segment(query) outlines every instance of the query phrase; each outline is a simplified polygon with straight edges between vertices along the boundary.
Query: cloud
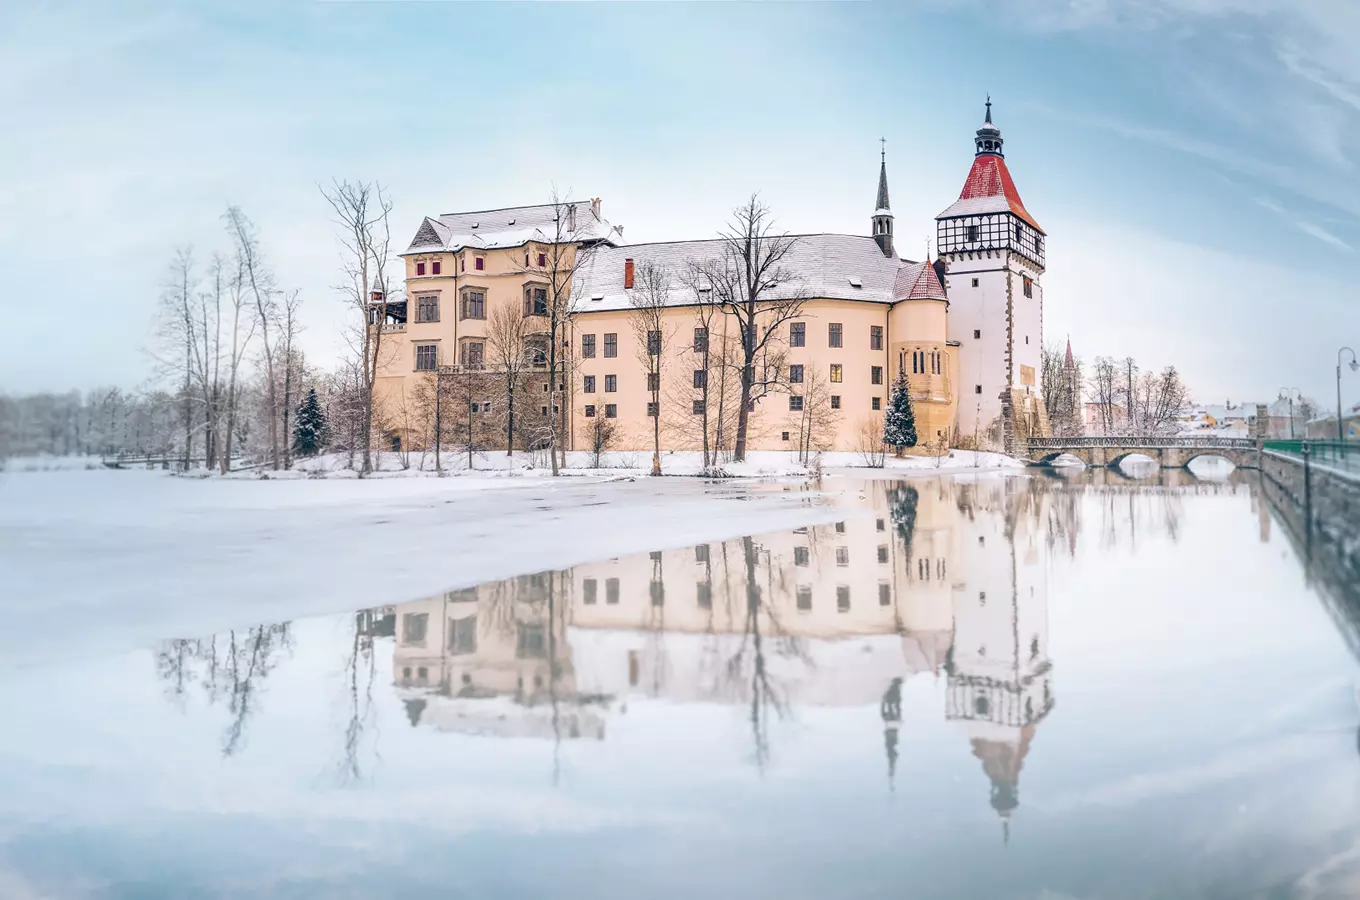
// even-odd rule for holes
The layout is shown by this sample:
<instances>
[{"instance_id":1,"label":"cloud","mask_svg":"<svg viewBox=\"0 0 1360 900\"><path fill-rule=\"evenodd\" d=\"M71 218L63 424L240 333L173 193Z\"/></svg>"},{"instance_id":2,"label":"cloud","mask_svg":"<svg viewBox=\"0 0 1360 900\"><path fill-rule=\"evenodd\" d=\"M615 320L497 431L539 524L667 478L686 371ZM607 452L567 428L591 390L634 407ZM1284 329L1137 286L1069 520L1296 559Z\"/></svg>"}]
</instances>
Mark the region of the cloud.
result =
<instances>
[{"instance_id":1,"label":"cloud","mask_svg":"<svg viewBox=\"0 0 1360 900\"><path fill-rule=\"evenodd\" d=\"M1315 223L1299 217L1285 208L1271 197L1254 197L1253 202L1277 215L1303 233L1315 238L1320 241L1349 253L1354 253L1354 248L1322 226Z\"/></svg>"}]
</instances>

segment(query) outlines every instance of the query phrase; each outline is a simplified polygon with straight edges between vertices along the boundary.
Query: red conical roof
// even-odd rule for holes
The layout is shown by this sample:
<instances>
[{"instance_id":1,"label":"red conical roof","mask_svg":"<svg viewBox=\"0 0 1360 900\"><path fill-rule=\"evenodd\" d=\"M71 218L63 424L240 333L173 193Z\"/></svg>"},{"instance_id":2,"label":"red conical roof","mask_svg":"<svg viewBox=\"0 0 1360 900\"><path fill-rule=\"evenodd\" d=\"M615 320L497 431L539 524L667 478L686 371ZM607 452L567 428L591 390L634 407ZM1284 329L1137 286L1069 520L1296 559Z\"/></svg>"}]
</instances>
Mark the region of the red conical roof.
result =
<instances>
[{"instance_id":1,"label":"red conical roof","mask_svg":"<svg viewBox=\"0 0 1360 900\"><path fill-rule=\"evenodd\" d=\"M893 301L923 299L944 300L948 299L943 286L932 264L927 261L904 265L897 273L893 293Z\"/></svg>"},{"instance_id":2,"label":"red conical roof","mask_svg":"<svg viewBox=\"0 0 1360 900\"><path fill-rule=\"evenodd\" d=\"M996 154L985 153L977 155L959 197L960 201L988 198L1002 198L1010 211L1042 233L1042 229L1026 209L1006 165L1004 158Z\"/></svg>"}]
</instances>

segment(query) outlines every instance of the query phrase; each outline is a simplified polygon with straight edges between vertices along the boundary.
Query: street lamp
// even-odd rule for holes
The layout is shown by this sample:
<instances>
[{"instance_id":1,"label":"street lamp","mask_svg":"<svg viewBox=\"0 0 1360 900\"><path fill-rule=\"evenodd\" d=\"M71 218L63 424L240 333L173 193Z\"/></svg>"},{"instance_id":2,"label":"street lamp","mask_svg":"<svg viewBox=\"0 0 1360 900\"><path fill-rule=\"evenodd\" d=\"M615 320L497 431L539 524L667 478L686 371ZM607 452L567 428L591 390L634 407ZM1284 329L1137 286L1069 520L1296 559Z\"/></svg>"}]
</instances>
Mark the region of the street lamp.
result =
<instances>
[{"instance_id":1,"label":"street lamp","mask_svg":"<svg viewBox=\"0 0 1360 900\"><path fill-rule=\"evenodd\" d=\"M1289 405L1289 420L1290 440L1295 439L1294 410L1294 400L1297 395L1301 400L1301 390L1296 388L1280 388L1280 394L1281 398L1288 399Z\"/></svg>"},{"instance_id":2,"label":"street lamp","mask_svg":"<svg viewBox=\"0 0 1360 900\"><path fill-rule=\"evenodd\" d=\"M1352 371L1360 370L1360 363L1357 359L1355 351L1346 345L1338 350L1338 361L1336 370L1337 392L1337 425L1339 442L1344 442L1345 438L1343 426L1341 392L1342 357L1344 353L1349 353L1351 358L1349 365Z\"/></svg>"}]
</instances>

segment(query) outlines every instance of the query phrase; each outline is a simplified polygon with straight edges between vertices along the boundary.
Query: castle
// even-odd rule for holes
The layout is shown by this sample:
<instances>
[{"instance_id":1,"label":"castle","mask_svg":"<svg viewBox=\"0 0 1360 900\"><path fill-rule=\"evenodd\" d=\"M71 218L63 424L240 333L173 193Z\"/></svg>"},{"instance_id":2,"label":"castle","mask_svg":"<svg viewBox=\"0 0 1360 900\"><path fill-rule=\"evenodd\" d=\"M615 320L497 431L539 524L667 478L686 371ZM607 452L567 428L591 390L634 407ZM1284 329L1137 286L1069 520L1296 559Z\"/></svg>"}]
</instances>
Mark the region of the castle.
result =
<instances>
[{"instance_id":1,"label":"castle","mask_svg":"<svg viewBox=\"0 0 1360 900\"><path fill-rule=\"evenodd\" d=\"M551 435L573 450L637 450L651 449L654 431L664 433L663 449L731 449L742 367L740 317L717 302L705 275L733 246L724 238L632 244L604 217L599 199L443 215L425 219L404 253L405 293L374 284L369 327L382 330L383 349L377 382L378 424L394 448L431 445L421 385L453 383L467 436L487 448L543 446ZM856 451L880 428L895 377L905 371L913 402L919 447L941 449L961 443L1010 451L1028 435L1049 430L1038 381L1041 363L1046 234L1024 205L1005 162L1002 137L988 102L985 120L974 136L974 160L958 198L937 216L936 260L906 260L896 252L885 155L881 161L869 236L819 233L783 236L782 284L765 299L777 304L796 291L794 314L777 318L758 379L767 386L749 404L748 449ZM636 307L644 287L661 305L653 326L641 330Z\"/></svg>"}]
</instances>

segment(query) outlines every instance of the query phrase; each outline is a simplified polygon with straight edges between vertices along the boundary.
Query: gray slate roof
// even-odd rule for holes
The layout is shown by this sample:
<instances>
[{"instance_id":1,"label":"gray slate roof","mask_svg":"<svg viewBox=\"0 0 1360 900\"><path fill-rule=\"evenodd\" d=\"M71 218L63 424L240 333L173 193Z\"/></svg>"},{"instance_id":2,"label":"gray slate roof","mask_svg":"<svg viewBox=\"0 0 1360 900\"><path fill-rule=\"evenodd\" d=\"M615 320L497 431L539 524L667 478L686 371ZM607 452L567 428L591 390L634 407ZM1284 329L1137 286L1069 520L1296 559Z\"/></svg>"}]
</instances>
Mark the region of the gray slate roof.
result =
<instances>
[{"instance_id":1,"label":"gray slate roof","mask_svg":"<svg viewBox=\"0 0 1360 900\"><path fill-rule=\"evenodd\" d=\"M529 241L548 241L558 232L554 223L557 208L549 204L447 214L424 220L404 255L426 252L458 250L462 248L489 249L519 246ZM611 225L607 220L593 214L591 200L565 202L562 207L575 206L577 240L622 243L622 230Z\"/></svg>"},{"instance_id":2,"label":"gray slate roof","mask_svg":"<svg viewBox=\"0 0 1360 900\"><path fill-rule=\"evenodd\" d=\"M891 303L901 298L893 292L901 270L913 267L919 272L920 263L885 257L872 237L834 234L791 235L796 242L782 264L801 280L783 292L771 292L772 300L799 290L809 297ZM637 267L648 261L669 268L673 279L669 301L676 306L695 303L694 293L679 280L689 262L721 259L724 242L713 239L633 245L625 247L601 245L595 249L577 274L577 310L581 312L627 309L630 305L624 284L624 260L632 258ZM917 279L907 281L908 290Z\"/></svg>"}]
</instances>

